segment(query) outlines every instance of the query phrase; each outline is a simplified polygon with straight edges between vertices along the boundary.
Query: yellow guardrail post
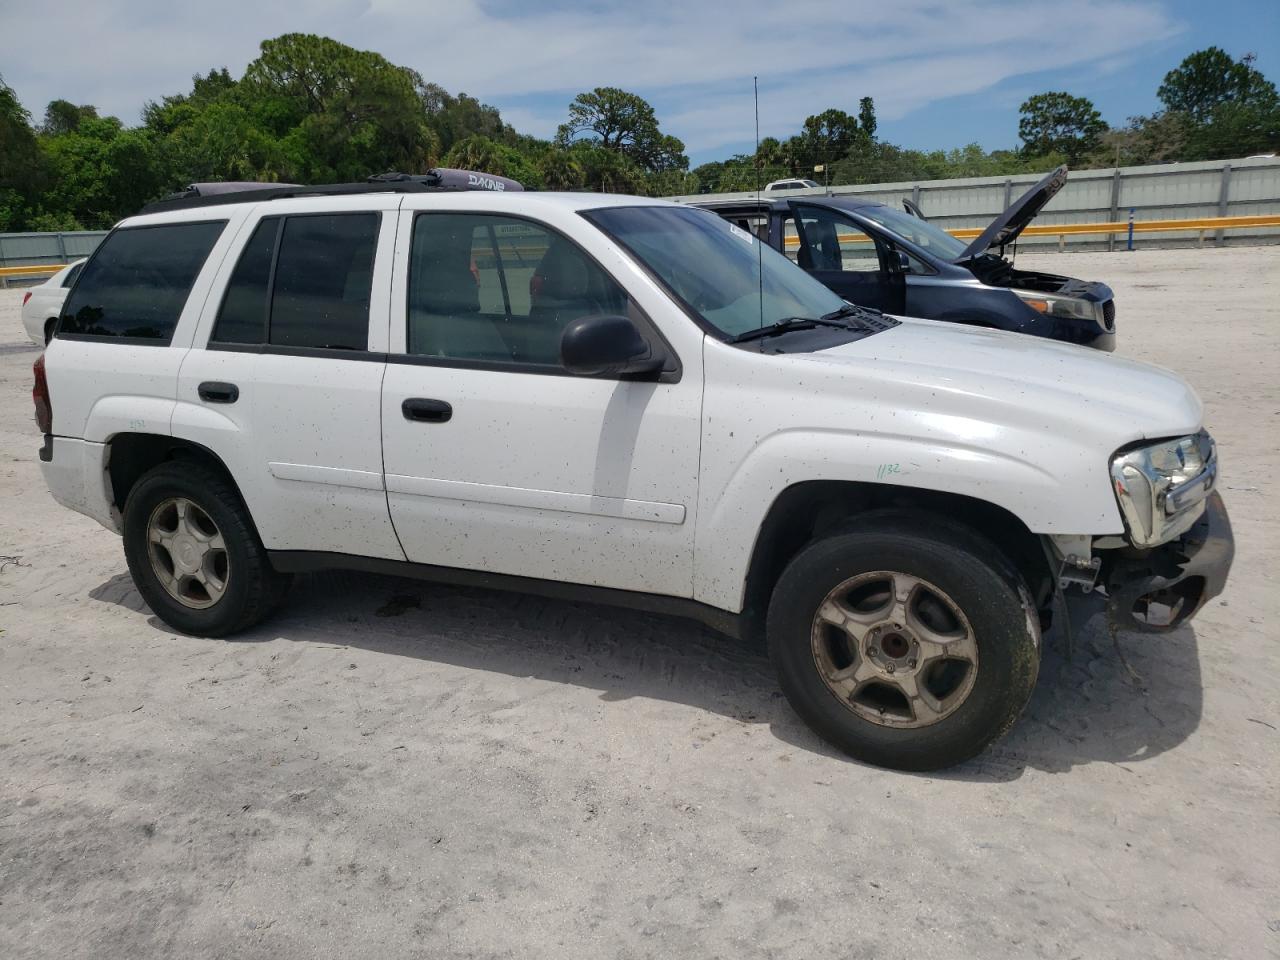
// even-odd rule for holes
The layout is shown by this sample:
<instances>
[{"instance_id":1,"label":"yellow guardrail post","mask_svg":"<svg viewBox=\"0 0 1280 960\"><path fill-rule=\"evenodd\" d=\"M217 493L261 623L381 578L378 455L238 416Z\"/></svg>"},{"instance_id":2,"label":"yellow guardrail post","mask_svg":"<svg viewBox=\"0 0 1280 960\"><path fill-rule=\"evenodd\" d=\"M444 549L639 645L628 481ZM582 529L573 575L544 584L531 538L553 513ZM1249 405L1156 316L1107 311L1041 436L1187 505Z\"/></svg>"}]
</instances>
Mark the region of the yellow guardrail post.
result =
<instances>
[{"instance_id":1,"label":"yellow guardrail post","mask_svg":"<svg viewBox=\"0 0 1280 960\"><path fill-rule=\"evenodd\" d=\"M67 264L51 264L29 265L6 267L0 267L0 288L8 288L10 279L14 279L51 276L64 268Z\"/></svg>"}]
</instances>

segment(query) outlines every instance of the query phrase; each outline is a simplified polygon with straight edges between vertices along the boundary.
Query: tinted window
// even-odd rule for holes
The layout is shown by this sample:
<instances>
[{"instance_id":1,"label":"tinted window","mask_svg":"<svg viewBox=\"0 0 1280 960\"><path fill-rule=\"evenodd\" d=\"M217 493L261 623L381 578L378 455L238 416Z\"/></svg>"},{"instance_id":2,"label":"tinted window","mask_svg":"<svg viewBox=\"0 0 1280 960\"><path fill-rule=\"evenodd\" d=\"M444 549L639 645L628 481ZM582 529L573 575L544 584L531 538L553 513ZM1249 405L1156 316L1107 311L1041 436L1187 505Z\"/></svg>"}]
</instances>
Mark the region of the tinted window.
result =
<instances>
[{"instance_id":1,"label":"tinted window","mask_svg":"<svg viewBox=\"0 0 1280 960\"><path fill-rule=\"evenodd\" d=\"M111 233L85 265L79 281L65 304L57 333L105 337L126 337L168 342L194 282L211 249L225 225L223 221L117 229Z\"/></svg>"},{"instance_id":2,"label":"tinted window","mask_svg":"<svg viewBox=\"0 0 1280 960\"><path fill-rule=\"evenodd\" d=\"M280 218L266 218L259 223L245 248L231 276L218 316L211 340L215 342L256 344L265 342L267 326L267 300L272 259L280 222Z\"/></svg>"},{"instance_id":3,"label":"tinted window","mask_svg":"<svg viewBox=\"0 0 1280 960\"><path fill-rule=\"evenodd\" d=\"M373 261L379 221L377 213L285 217L274 279L269 325L269 343L283 346L366 350Z\"/></svg>"},{"instance_id":4,"label":"tinted window","mask_svg":"<svg viewBox=\"0 0 1280 960\"><path fill-rule=\"evenodd\" d=\"M498 216L467 214L420 214L415 221L411 248L408 299L408 350L410 354L478 361L559 366L559 341L566 324L584 316L627 314L628 299L624 291L593 261L569 240L535 223Z\"/></svg>"},{"instance_id":5,"label":"tinted window","mask_svg":"<svg viewBox=\"0 0 1280 960\"><path fill-rule=\"evenodd\" d=\"M71 267L67 272L60 285L62 288L70 288L74 283L76 279L79 275L84 265L83 261Z\"/></svg>"}]
</instances>

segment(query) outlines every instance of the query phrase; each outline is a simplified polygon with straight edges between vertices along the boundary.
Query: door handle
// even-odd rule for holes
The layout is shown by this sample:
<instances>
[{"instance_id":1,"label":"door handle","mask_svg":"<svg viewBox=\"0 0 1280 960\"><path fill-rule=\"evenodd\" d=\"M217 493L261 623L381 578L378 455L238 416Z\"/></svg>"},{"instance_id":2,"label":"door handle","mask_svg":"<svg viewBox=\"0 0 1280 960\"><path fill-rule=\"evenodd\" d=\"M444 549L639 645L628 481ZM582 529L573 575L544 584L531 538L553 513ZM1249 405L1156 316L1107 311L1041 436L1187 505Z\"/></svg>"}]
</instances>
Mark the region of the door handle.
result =
<instances>
[{"instance_id":1,"label":"door handle","mask_svg":"<svg viewBox=\"0 0 1280 960\"><path fill-rule=\"evenodd\" d=\"M197 392L202 400L212 403L235 403L239 395L238 387L234 383L215 381L207 381L199 384Z\"/></svg>"},{"instance_id":2,"label":"door handle","mask_svg":"<svg viewBox=\"0 0 1280 960\"><path fill-rule=\"evenodd\" d=\"M442 423L449 421L452 415L452 408L450 404L440 400L424 398L407 398L402 403L402 413L406 419L423 422Z\"/></svg>"}]
</instances>

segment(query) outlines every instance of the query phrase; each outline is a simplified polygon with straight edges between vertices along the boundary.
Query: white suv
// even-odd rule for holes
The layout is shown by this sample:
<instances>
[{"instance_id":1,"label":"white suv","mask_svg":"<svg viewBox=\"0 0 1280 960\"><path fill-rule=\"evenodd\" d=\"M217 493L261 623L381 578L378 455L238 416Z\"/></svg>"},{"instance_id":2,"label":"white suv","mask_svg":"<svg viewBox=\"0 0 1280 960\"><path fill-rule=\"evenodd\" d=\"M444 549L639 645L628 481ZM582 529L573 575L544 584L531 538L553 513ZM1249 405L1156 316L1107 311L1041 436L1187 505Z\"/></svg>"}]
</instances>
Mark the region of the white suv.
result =
<instances>
[{"instance_id":1,"label":"white suv","mask_svg":"<svg viewBox=\"0 0 1280 960\"><path fill-rule=\"evenodd\" d=\"M1230 526L1214 485L1217 462L1196 395L1175 374L1073 346L955 325L889 317L849 305L750 234L705 211L637 197L512 192L442 192L396 183L360 187L290 188L170 201L116 226L83 268L35 374L44 474L56 500L122 534L130 572L153 611L177 630L214 637L249 628L281 601L292 572L342 566L572 597L694 616L730 634L762 628L785 695L816 732L851 755L885 766L929 770L974 756L1014 722L1035 685L1043 631L1069 588L1104 598L1121 624L1173 628L1222 590L1232 553Z\"/></svg>"},{"instance_id":2,"label":"white suv","mask_svg":"<svg viewBox=\"0 0 1280 960\"><path fill-rule=\"evenodd\" d=\"M803 179L793 178L769 182L764 188L765 192L772 192L789 191L811 189L818 189L822 186L815 181L808 179Z\"/></svg>"}]
</instances>

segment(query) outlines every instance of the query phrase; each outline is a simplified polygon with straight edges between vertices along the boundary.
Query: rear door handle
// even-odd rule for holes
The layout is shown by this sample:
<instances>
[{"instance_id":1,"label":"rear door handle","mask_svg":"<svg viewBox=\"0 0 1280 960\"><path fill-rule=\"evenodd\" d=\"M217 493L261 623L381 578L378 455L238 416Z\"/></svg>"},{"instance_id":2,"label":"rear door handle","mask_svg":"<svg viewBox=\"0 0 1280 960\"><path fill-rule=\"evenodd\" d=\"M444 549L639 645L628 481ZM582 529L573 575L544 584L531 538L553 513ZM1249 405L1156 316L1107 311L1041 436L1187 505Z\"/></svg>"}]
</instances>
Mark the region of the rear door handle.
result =
<instances>
[{"instance_id":1,"label":"rear door handle","mask_svg":"<svg viewBox=\"0 0 1280 960\"><path fill-rule=\"evenodd\" d=\"M449 421L452 415L452 408L450 404L444 401L426 398L407 398L402 403L402 413L406 419L423 422L442 423Z\"/></svg>"},{"instance_id":2,"label":"rear door handle","mask_svg":"<svg viewBox=\"0 0 1280 960\"><path fill-rule=\"evenodd\" d=\"M212 403L235 403L239 395L238 387L234 383L215 381L207 381L199 384L197 393L202 400Z\"/></svg>"}]
</instances>

